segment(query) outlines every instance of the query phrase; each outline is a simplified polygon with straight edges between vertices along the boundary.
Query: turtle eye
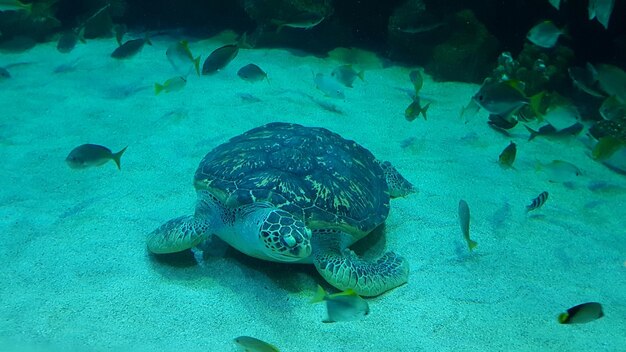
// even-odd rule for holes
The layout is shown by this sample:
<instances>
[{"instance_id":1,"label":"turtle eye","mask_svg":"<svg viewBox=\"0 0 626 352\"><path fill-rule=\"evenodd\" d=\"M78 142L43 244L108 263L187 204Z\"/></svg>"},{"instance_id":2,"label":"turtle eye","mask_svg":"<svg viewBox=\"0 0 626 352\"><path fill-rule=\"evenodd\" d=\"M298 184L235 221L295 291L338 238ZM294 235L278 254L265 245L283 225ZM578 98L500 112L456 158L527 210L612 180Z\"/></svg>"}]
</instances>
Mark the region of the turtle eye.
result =
<instances>
[{"instance_id":1,"label":"turtle eye","mask_svg":"<svg viewBox=\"0 0 626 352\"><path fill-rule=\"evenodd\" d=\"M282 239L283 242L287 247L292 248L296 245L296 239L290 234L283 236Z\"/></svg>"}]
</instances>

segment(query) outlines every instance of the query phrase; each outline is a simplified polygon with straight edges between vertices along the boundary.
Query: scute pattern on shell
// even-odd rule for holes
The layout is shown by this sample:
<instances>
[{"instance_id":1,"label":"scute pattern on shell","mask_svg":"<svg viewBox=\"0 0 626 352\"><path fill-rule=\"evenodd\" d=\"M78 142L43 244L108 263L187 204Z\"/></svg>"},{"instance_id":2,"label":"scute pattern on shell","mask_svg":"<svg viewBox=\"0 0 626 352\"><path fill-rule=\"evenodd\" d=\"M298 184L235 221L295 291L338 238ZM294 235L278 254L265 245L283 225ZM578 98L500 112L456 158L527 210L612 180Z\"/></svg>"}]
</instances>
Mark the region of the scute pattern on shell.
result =
<instances>
[{"instance_id":1,"label":"scute pattern on shell","mask_svg":"<svg viewBox=\"0 0 626 352\"><path fill-rule=\"evenodd\" d=\"M199 165L194 178L195 188L209 191L228 207L236 207L260 201L266 201L295 215L300 215L311 229L339 229L359 238L363 237L386 219L389 211L389 191L381 168L371 152L354 142L346 139L324 128L317 128L285 123L270 123L235 137L208 153Z\"/></svg>"}]
</instances>

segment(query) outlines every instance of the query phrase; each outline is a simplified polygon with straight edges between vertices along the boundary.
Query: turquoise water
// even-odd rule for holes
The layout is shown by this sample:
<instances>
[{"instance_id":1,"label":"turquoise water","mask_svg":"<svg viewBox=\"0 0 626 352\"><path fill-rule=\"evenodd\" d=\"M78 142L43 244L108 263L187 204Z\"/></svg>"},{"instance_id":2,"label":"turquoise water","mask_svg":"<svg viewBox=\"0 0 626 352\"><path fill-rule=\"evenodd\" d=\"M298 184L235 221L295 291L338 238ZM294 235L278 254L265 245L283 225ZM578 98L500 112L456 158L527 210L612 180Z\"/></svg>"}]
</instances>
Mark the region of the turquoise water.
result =
<instances>
[{"instance_id":1,"label":"turquoise water","mask_svg":"<svg viewBox=\"0 0 626 352\"><path fill-rule=\"evenodd\" d=\"M459 115L480 88L478 84L434 81L422 68L382 60L372 52L363 51L359 65L365 75L350 88L339 85L344 97L334 97L315 83L318 72L333 80L331 72L347 62L335 57L323 58L279 48L242 48L224 68L212 75L185 74L185 83L157 95L153 87L181 74L167 59L166 49L186 38L191 52L205 59L214 49L237 41L234 33L200 38L167 31L154 36L134 57L118 61L109 56L118 46L113 38L91 39L65 54L57 52L56 42L40 43L26 51L3 51L0 63L12 75L0 81L1 218L0 350L13 351L174 351L236 351L235 337L251 336L273 344L281 351L621 351L626 349L626 253L623 211L626 200L625 175L592 158L594 139L587 134L592 122L581 118L584 130L578 135L561 138L541 136L529 141L525 124L537 130L538 121L523 122L503 133L487 126L488 111ZM370 313L355 320L327 323L327 303L311 304L319 284L330 293L341 291L328 284L311 264L279 263L250 258L217 239L177 254L154 255L146 247L147 235L169 219L194 213L193 175L203 157L214 148L251 129L272 122L286 122L325 128L364 147L380 160L389 161L416 188L416 192L391 200L386 223L352 248L366 259L373 259L387 251L399 253L410 267L408 282L375 297L366 297ZM115 153L127 146L118 169L112 161L80 169L70 167L65 158L77 146L87 143L103 145ZM584 302L601 302L605 317L583 324L558 324L557 315ZM408 73L417 69L424 78L420 101L429 104L426 119L421 116L410 122L403 116L415 92ZM470 210L469 236L479 244L470 251L459 224L459 200L465 200ZM237 76L238 69L252 62L266 71L268 77L251 83ZM513 141L517 146L516 158L509 169L498 162L500 153ZM544 190L550 196L540 208L527 212L526 207ZM621 166L623 148L611 158L612 165ZM144 38L144 32L131 32L127 38Z\"/></svg>"}]
</instances>

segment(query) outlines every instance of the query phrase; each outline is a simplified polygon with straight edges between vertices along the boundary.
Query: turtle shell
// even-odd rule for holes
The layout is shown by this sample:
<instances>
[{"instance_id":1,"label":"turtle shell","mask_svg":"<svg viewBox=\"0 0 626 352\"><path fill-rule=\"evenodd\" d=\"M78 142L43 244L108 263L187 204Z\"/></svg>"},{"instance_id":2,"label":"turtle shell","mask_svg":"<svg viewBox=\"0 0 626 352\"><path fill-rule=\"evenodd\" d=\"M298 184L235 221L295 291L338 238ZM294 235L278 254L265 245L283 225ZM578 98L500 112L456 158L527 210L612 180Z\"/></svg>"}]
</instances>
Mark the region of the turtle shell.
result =
<instances>
[{"instance_id":1,"label":"turtle shell","mask_svg":"<svg viewBox=\"0 0 626 352\"><path fill-rule=\"evenodd\" d=\"M207 190L230 209L257 202L266 202L302 218L310 229L338 229L352 235L356 240L364 236L385 220L389 212L389 193L382 169L372 153L360 145L324 128L305 127L297 124L281 123L271 123L246 132L215 148L204 157L195 174L194 182L196 189Z\"/></svg>"}]
</instances>

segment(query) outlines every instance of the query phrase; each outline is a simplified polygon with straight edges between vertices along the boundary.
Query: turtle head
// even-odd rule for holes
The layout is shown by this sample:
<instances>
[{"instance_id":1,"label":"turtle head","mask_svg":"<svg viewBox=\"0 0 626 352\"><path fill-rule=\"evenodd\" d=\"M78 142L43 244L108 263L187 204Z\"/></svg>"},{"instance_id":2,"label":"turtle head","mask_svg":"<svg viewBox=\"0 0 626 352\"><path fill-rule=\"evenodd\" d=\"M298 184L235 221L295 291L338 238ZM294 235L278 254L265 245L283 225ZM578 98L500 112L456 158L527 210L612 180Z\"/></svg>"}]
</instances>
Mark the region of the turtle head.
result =
<instances>
[{"instance_id":1,"label":"turtle head","mask_svg":"<svg viewBox=\"0 0 626 352\"><path fill-rule=\"evenodd\" d=\"M278 261L287 262L297 261L310 256L312 250L311 243L311 230L307 228L303 221L295 217L290 213L280 209L271 209L266 215L259 227L259 238L263 245L262 249L268 257Z\"/></svg>"}]
</instances>

